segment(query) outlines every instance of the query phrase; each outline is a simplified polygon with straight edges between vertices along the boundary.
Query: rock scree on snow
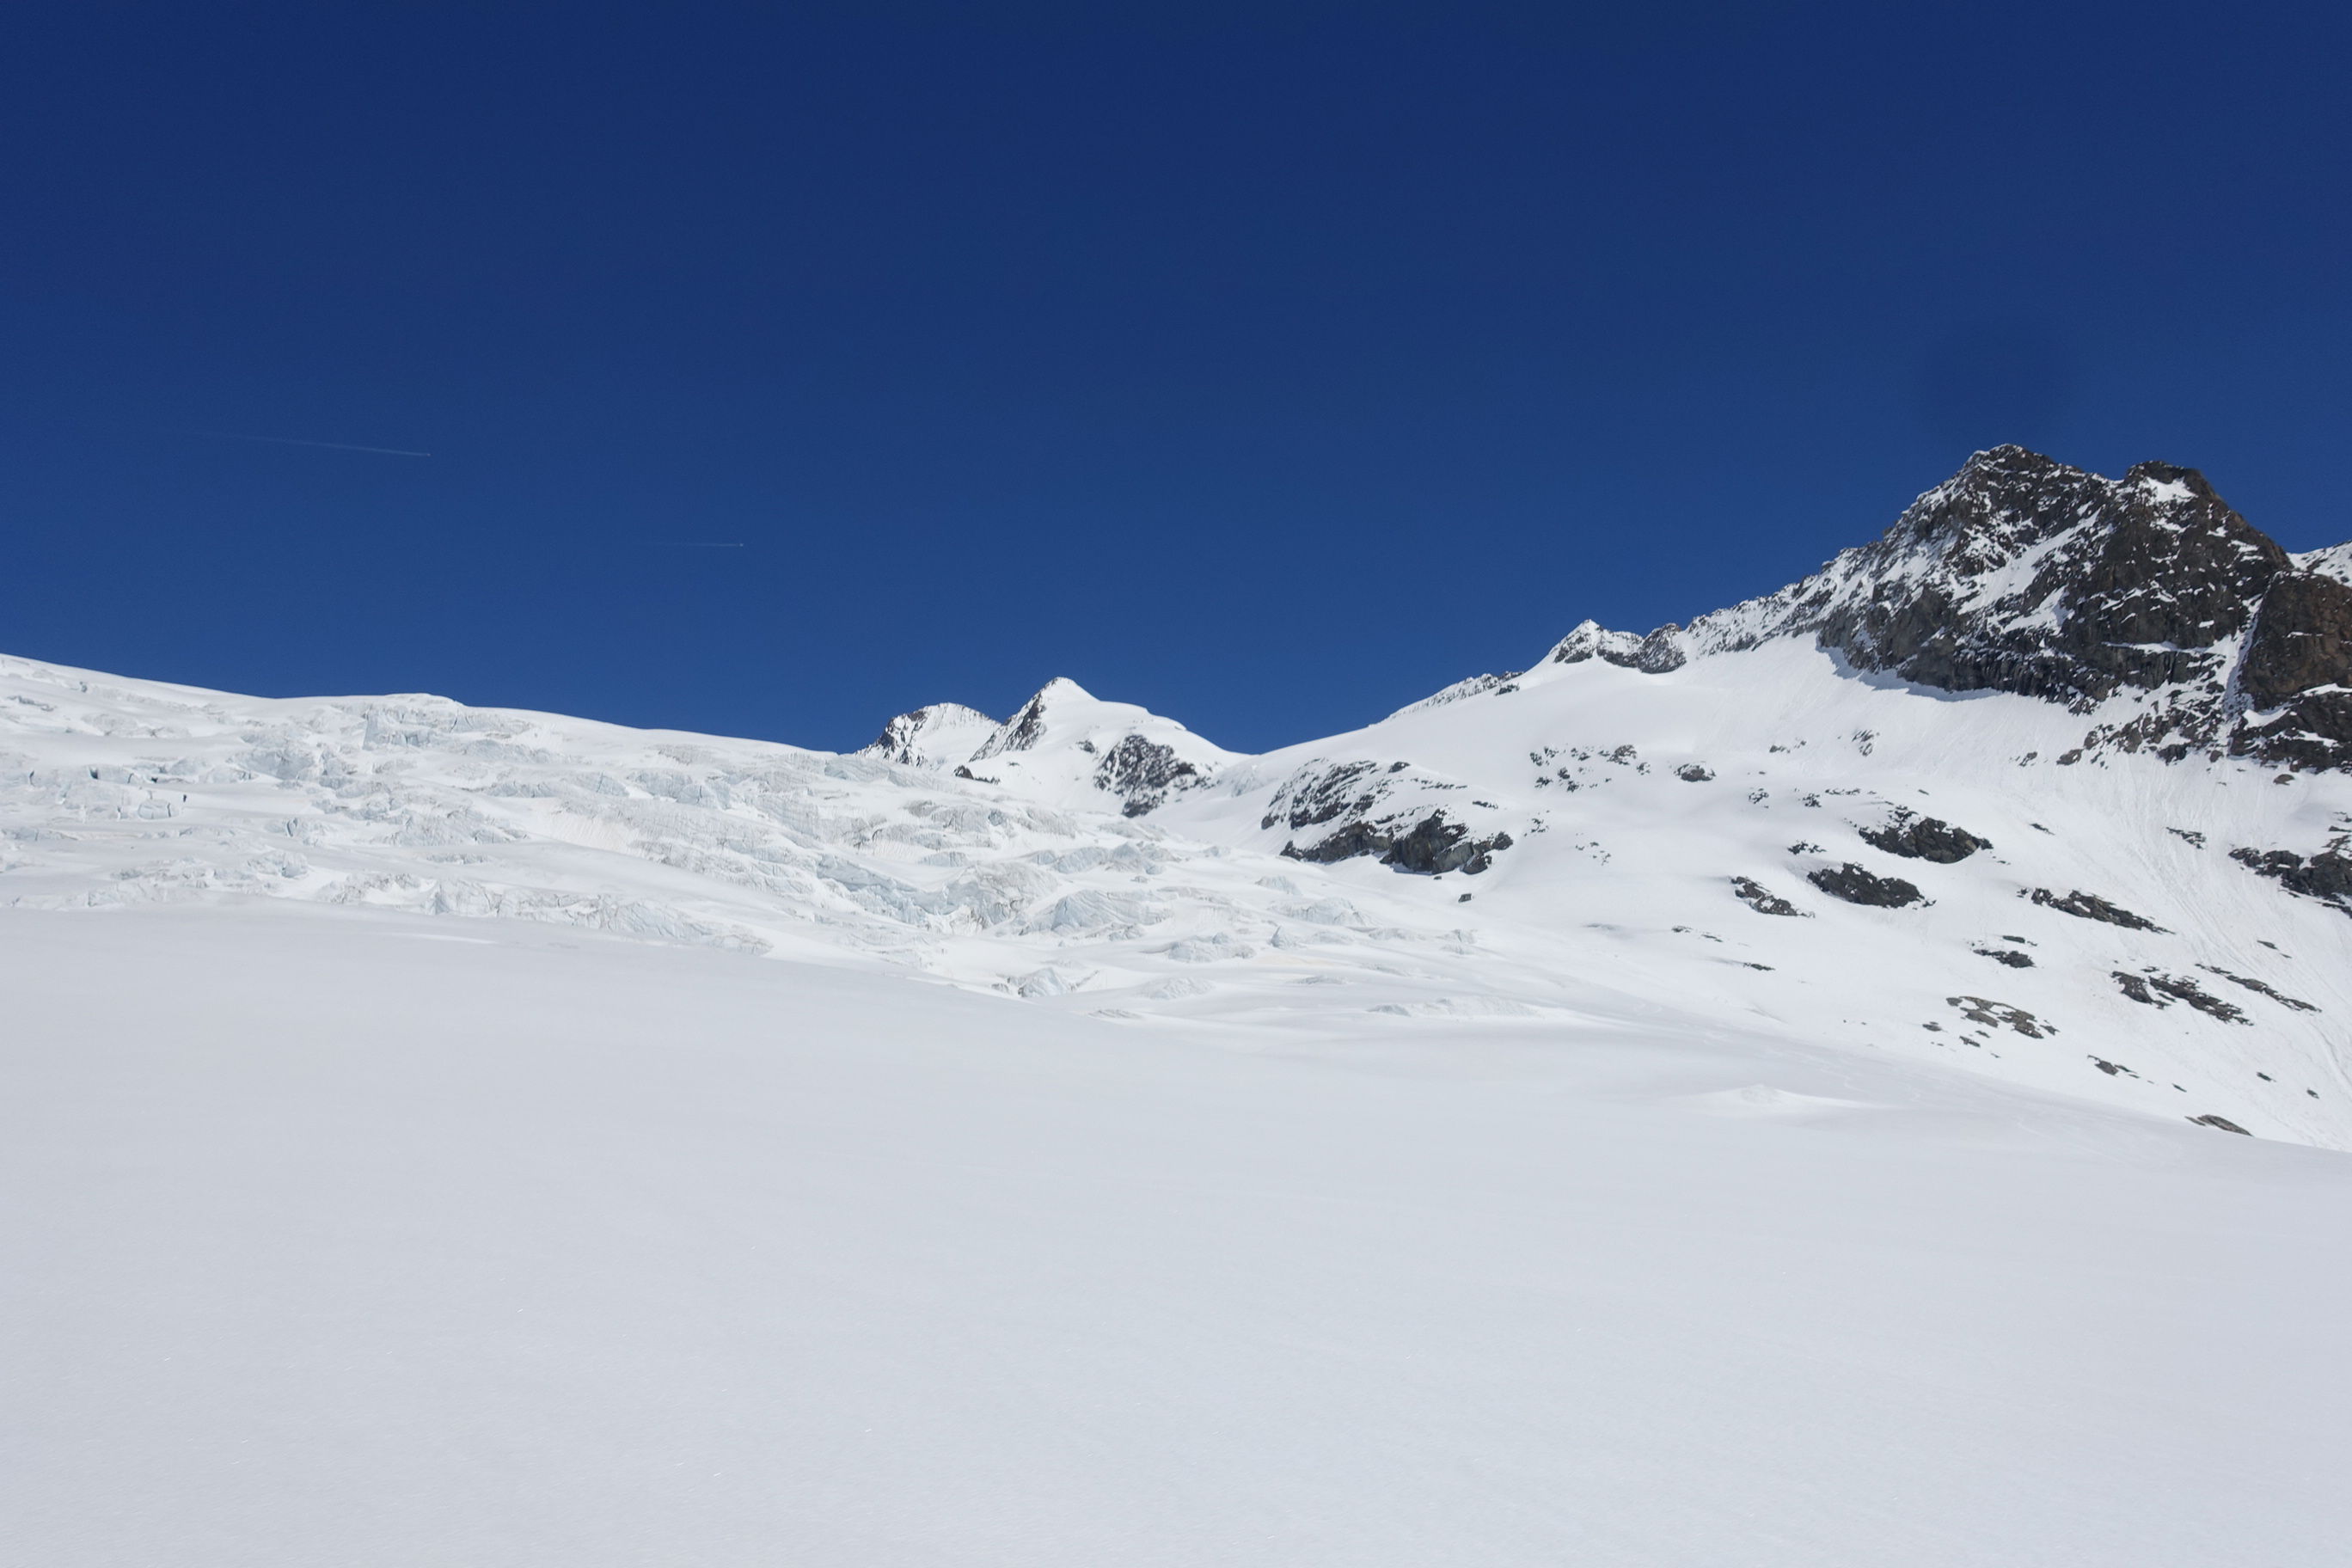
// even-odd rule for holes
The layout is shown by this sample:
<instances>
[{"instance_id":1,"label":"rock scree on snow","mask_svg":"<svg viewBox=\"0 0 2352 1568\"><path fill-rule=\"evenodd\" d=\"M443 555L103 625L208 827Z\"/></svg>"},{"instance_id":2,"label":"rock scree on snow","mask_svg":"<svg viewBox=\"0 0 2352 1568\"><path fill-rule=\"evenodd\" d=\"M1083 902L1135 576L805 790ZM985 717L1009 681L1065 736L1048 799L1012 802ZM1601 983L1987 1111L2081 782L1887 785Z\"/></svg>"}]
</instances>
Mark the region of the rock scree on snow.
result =
<instances>
[{"instance_id":1,"label":"rock scree on snow","mask_svg":"<svg viewBox=\"0 0 2352 1568\"><path fill-rule=\"evenodd\" d=\"M1861 837L1885 853L1941 864L1956 864L1978 851L1992 847L1990 841L1936 817L1917 816L1899 807L1885 825L1861 829Z\"/></svg>"},{"instance_id":2,"label":"rock scree on snow","mask_svg":"<svg viewBox=\"0 0 2352 1568\"><path fill-rule=\"evenodd\" d=\"M2031 901L2037 906L2046 907L2082 919L2098 921L2131 930L2162 933L2166 929L2147 919L2098 896L2075 889L2062 897L2046 889L2037 888L2031 891Z\"/></svg>"},{"instance_id":3,"label":"rock scree on snow","mask_svg":"<svg viewBox=\"0 0 2352 1568\"><path fill-rule=\"evenodd\" d=\"M1923 902L1924 896L1916 886L1905 879L1880 877L1849 861L1836 868L1821 868L1807 873L1807 880L1822 890L1846 902L1863 906L1891 909L1906 907Z\"/></svg>"}]
</instances>

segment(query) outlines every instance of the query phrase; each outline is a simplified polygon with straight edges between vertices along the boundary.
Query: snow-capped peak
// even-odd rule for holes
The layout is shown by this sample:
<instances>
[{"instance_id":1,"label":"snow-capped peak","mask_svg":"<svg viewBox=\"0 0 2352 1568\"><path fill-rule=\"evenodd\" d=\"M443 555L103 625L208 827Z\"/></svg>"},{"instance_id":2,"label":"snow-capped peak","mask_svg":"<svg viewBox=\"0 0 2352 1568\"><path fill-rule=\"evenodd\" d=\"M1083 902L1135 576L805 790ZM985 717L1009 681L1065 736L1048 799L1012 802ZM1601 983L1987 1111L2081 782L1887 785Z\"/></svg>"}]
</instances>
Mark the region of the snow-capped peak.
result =
<instances>
[{"instance_id":1,"label":"snow-capped peak","mask_svg":"<svg viewBox=\"0 0 2352 1568\"><path fill-rule=\"evenodd\" d=\"M920 707L890 719L877 738L856 753L905 765L948 768L969 760L973 752L999 728L998 721L978 710L952 702Z\"/></svg>"},{"instance_id":2,"label":"snow-capped peak","mask_svg":"<svg viewBox=\"0 0 2352 1568\"><path fill-rule=\"evenodd\" d=\"M1234 755L1193 734L1181 724L1136 705L1102 700L1068 678L1055 678L975 746L957 774L985 782L1019 782L1024 793L1066 805L1099 805L1108 796L1130 817L1150 812L1173 795L1202 786L1234 759Z\"/></svg>"}]
</instances>

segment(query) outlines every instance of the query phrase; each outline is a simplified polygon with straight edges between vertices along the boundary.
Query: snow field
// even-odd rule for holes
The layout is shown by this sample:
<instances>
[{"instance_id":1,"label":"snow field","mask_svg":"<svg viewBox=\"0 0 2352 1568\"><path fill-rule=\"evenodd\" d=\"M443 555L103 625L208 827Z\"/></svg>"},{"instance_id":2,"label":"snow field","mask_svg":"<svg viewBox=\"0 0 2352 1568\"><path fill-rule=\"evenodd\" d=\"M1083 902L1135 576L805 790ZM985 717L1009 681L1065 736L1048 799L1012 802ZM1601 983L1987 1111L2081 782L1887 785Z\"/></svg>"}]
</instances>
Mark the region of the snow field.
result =
<instances>
[{"instance_id":1,"label":"snow field","mask_svg":"<svg viewBox=\"0 0 2352 1568\"><path fill-rule=\"evenodd\" d=\"M1650 675L1595 661L1550 666L1357 731L1259 757L1239 757L1061 681L1031 704L1033 743L954 776L953 750L922 766L407 698L265 701L0 660L0 906L79 910L253 897L532 921L855 966L910 969L1058 1009L1194 1036L1267 1024L1335 1041L1377 1034L1399 1016L1596 1023L1696 1035L1727 1027L1948 1066L2178 1119L2214 1114L2261 1136L2351 1149L2352 921L2232 862L2231 848L2315 850L2352 827L2343 778L2115 752L2059 763L2090 721L2050 704L1992 693L1963 699L1842 671L1827 654L1783 641ZM1433 812L1511 843L1482 875L1406 876L1369 858L1322 865L1285 858L1338 825L1289 826L1300 785L1349 767L1399 821ZM1201 776L1138 817L1092 780L1130 734L1198 763ZM1860 838L1901 809L1957 822L1993 846L1953 866L1894 858ZM1924 904L1861 909L1817 891L1807 874L1851 863L1916 884ZM2128 931L2032 900L2089 892L2165 929ZM2237 1020L2144 989L2146 974L2191 982L2237 1010ZM1738 877L1792 904L1803 918L1766 917L1735 894Z\"/></svg>"},{"instance_id":2,"label":"snow field","mask_svg":"<svg viewBox=\"0 0 2352 1568\"><path fill-rule=\"evenodd\" d=\"M233 907L0 911L8 1219L0 1228L1 1488L13 1561L90 1564L1121 1563L2116 1564L2322 1563L2352 1534L2352 1392L2336 1343L2352 1214L2342 1159L1727 1026L1704 1036L1578 1021L1378 1017L1351 1042L1263 1023L1162 1031L902 977L536 925L257 900Z\"/></svg>"}]
</instances>

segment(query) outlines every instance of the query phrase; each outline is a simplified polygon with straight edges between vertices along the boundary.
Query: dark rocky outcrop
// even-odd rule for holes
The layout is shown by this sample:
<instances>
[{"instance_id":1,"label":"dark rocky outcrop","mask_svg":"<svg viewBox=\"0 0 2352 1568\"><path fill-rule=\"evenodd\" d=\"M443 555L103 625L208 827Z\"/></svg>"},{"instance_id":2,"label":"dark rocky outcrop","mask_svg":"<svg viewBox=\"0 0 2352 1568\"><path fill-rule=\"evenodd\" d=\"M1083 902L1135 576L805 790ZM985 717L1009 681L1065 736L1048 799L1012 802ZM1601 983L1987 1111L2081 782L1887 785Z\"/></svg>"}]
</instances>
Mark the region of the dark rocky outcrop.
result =
<instances>
[{"instance_id":1,"label":"dark rocky outcrop","mask_svg":"<svg viewBox=\"0 0 2352 1568\"><path fill-rule=\"evenodd\" d=\"M2284 994L2261 980L2239 974L2211 964L2200 964L2200 968L2245 989L2265 996L2293 1010L2305 1012L2316 1012L2320 1010L2315 1005Z\"/></svg>"},{"instance_id":2,"label":"dark rocky outcrop","mask_svg":"<svg viewBox=\"0 0 2352 1568\"><path fill-rule=\"evenodd\" d=\"M2163 933L2167 931L2153 921L2095 895L2074 889L2062 898L2045 889L2032 889L2031 900L2032 903L2084 919L2101 921L2126 929Z\"/></svg>"},{"instance_id":3,"label":"dark rocky outcrop","mask_svg":"<svg viewBox=\"0 0 2352 1568\"><path fill-rule=\"evenodd\" d=\"M1473 838L1465 826L1447 820L1443 810L1434 811L1402 832L1391 832L1374 823L1350 822L1306 849L1286 842L1279 853L1291 859L1330 864L1360 856L1376 856L1381 862L1413 875L1439 875L1456 870L1474 876L1491 868L1494 855L1513 846L1509 834L1499 832L1483 838Z\"/></svg>"},{"instance_id":4,"label":"dark rocky outcrop","mask_svg":"<svg viewBox=\"0 0 2352 1568\"><path fill-rule=\"evenodd\" d=\"M2236 693L2249 712L2231 738L2231 751L2269 763L2304 769L2342 767L2352 762L2352 586L2318 573L2291 572L2277 575L2264 596L2236 676Z\"/></svg>"},{"instance_id":5,"label":"dark rocky outcrop","mask_svg":"<svg viewBox=\"0 0 2352 1568\"><path fill-rule=\"evenodd\" d=\"M2030 955L2019 951L1985 948L1971 950L1976 955L1991 959L2006 966L2019 969L2034 967L2034 962Z\"/></svg>"},{"instance_id":6,"label":"dark rocky outcrop","mask_svg":"<svg viewBox=\"0 0 2352 1568\"><path fill-rule=\"evenodd\" d=\"M2308 858L2285 850L2260 851L2243 847L2231 851L2231 858L2261 875L2278 881L2290 891L2332 904L2352 914L2352 858L2339 847L2332 847Z\"/></svg>"},{"instance_id":7,"label":"dark rocky outcrop","mask_svg":"<svg viewBox=\"0 0 2352 1568\"><path fill-rule=\"evenodd\" d=\"M1512 841L1507 833L1498 833L1484 839L1472 840L1467 827L1446 820L1442 811L1434 812L1390 844L1381 857L1382 862L1413 874L1436 875L1458 869L1467 874L1478 874L1491 868L1493 853L1510 847Z\"/></svg>"},{"instance_id":8,"label":"dark rocky outcrop","mask_svg":"<svg viewBox=\"0 0 2352 1568\"><path fill-rule=\"evenodd\" d=\"M1328 864L1369 854L1402 870L1430 876L1457 870L1475 875L1491 868L1494 856L1513 846L1512 835L1499 829L1481 834L1445 809L1426 804L1429 794L1463 790L1460 782L1421 775L1402 761L1386 763L1360 760L1339 763L1313 763L1300 769L1276 789L1259 825L1265 830L1286 826L1294 832L1336 825L1312 844L1286 843L1280 853L1291 858ZM1488 802L1473 800L1471 806L1494 809Z\"/></svg>"},{"instance_id":9,"label":"dark rocky outcrop","mask_svg":"<svg viewBox=\"0 0 2352 1568\"><path fill-rule=\"evenodd\" d=\"M2110 975L2130 1000L2161 1008L2169 1006L2173 1001L2181 1001L2196 1010L2224 1022L2239 1024L2250 1023L2243 1010L2202 990L2191 977L2166 975L2151 970L2138 975L2118 970Z\"/></svg>"},{"instance_id":10,"label":"dark rocky outcrop","mask_svg":"<svg viewBox=\"0 0 2352 1568\"><path fill-rule=\"evenodd\" d=\"M1980 996L1964 994L1947 998L1948 1005L1958 1009L1969 1021L1989 1027L2007 1027L2026 1037L2040 1038L2058 1033L2056 1026L2038 1018L2030 1012L2013 1005Z\"/></svg>"},{"instance_id":11,"label":"dark rocky outcrop","mask_svg":"<svg viewBox=\"0 0 2352 1568\"><path fill-rule=\"evenodd\" d=\"M1917 886L1903 879L1877 877L1858 865L1849 862L1838 868L1822 868L1808 874L1807 879L1822 891L1849 903L1879 908L1900 908L1925 901Z\"/></svg>"},{"instance_id":12,"label":"dark rocky outcrop","mask_svg":"<svg viewBox=\"0 0 2352 1568\"><path fill-rule=\"evenodd\" d=\"M1286 858L1307 862L1328 864L1365 855L1380 854L1385 851L1391 840L1367 824L1359 822L1347 825L1305 849L1286 841L1280 852Z\"/></svg>"},{"instance_id":13,"label":"dark rocky outcrop","mask_svg":"<svg viewBox=\"0 0 2352 1568\"><path fill-rule=\"evenodd\" d=\"M1203 781L1199 767L1180 758L1172 748L1130 732L1103 754L1092 779L1097 787L1125 797L1122 814L1130 817L1143 815L1163 804L1170 793L1194 787Z\"/></svg>"},{"instance_id":14,"label":"dark rocky outcrop","mask_svg":"<svg viewBox=\"0 0 2352 1568\"><path fill-rule=\"evenodd\" d=\"M2238 673L2238 689L2255 710L2274 709L2313 687L2343 682L2352 672L2352 586L2317 573L2286 572L2274 577L2261 606Z\"/></svg>"},{"instance_id":15,"label":"dark rocky outcrop","mask_svg":"<svg viewBox=\"0 0 2352 1568\"><path fill-rule=\"evenodd\" d=\"M1860 836L1868 843L1885 853L1942 864L1957 863L1979 850L1992 847L1990 841L1933 816L1915 816L1911 812L1898 808L1889 822L1878 827L1863 829Z\"/></svg>"},{"instance_id":16,"label":"dark rocky outcrop","mask_svg":"<svg viewBox=\"0 0 2352 1568\"><path fill-rule=\"evenodd\" d=\"M1367 760L1303 770L1277 790L1259 826L1268 829L1283 823L1296 831L1335 820L1345 815L1365 817L1390 793L1380 764Z\"/></svg>"},{"instance_id":17,"label":"dark rocky outcrop","mask_svg":"<svg viewBox=\"0 0 2352 1568\"><path fill-rule=\"evenodd\" d=\"M1801 910L1788 900L1771 893L1761 885L1751 879L1736 876L1729 879L1737 897L1758 913L1778 916L1810 918L1809 912Z\"/></svg>"},{"instance_id":18,"label":"dark rocky outcrop","mask_svg":"<svg viewBox=\"0 0 2352 1568\"><path fill-rule=\"evenodd\" d=\"M2248 1130L2217 1114L2207 1113L2186 1118L2189 1122L2242 1135L2252 1136Z\"/></svg>"}]
</instances>

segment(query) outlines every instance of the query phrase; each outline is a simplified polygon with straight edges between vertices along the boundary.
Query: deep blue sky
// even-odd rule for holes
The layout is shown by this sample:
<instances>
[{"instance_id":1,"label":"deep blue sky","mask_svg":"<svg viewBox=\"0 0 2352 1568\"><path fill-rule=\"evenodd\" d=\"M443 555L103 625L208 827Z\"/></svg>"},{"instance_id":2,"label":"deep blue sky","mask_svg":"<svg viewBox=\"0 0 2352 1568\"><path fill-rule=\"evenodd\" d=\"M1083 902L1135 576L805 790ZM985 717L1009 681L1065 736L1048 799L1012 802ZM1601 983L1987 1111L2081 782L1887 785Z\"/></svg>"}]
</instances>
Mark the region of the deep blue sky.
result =
<instances>
[{"instance_id":1,"label":"deep blue sky","mask_svg":"<svg viewBox=\"0 0 2352 1568\"><path fill-rule=\"evenodd\" d=\"M2352 27L2342 6L1318 5L1190 1L1160 6L16 5L0 21L0 651L264 694L410 690L839 747L862 743L891 711L945 698L1004 712L1057 672L1250 750L1354 725L1467 673L1525 663L1584 615L1638 630L1771 588L1875 531L1975 447L2011 438L2110 473L2147 456L2194 465L2291 549L2352 538ZM228 438L268 437L430 452L417 458Z\"/></svg>"}]
</instances>

